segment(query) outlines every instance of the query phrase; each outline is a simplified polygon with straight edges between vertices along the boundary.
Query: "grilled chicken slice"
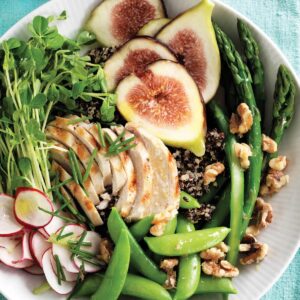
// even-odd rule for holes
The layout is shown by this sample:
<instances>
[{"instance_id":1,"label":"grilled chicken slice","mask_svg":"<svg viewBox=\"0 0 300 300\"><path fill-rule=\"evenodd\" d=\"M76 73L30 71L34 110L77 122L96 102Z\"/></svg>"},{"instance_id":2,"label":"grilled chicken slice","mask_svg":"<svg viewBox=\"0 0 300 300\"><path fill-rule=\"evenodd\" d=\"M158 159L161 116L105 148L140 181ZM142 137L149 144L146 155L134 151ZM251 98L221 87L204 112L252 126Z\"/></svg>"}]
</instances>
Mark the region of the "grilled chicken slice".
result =
<instances>
[{"instance_id":1,"label":"grilled chicken slice","mask_svg":"<svg viewBox=\"0 0 300 300\"><path fill-rule=\"evenodd\" d=\"M153 191L149 206L147 210L149 215L154 215L155 217L153 223L155 224L150 230L152 234L158 236L162 234L165 226L171 219L175 217L178 211L180 196L176 163L168 149L160 139L150 134L144 128L132 123L127 123L126 128L129 131L142 141L149 155L151 165L153 169L153 174L152 189Z\"/></svg>"},{"instance_id":2,"label":"grilled chicken slice","mask_svg":"<svg viewBox=\"0 0 300 300\"><path fill-rule=\"evenodd\" d=\"M70 204L71 205L75 208L76 208L76 206L75 202L73 198L68 191L63 185L60 189L60 192L61 194Z\"/></svg>"},{"instance_id":3,"label":"grilled chicken slice","mask_svg":"<svg viewBox=\"0 0 300 300\"><path fill-rule=\"evenodd\" d=\"M119 155L125 172L127 177L127 180L122 189L120 190L119 197L115 206L123 218L127 218L130 213L135 201L136 196L137 192L137 182L136 173L131 158L127 152L123 152ZM115 126L111 128L119 135L123 132L124 128L123 126Z\"/></svg>"},{"instance_id":4,"label":"grilled chicken slice","mask_svg":"<svg viewBox=\"0 0 300 300\"><path fill-rule=\"evenodd\" d=\"M55 147L50 150L50 155L52 159L53 159L59 164L70 174L72 174L72 171L68 155L68 151L66 147L60 143L56 142L53 146ZM93 185L90 177L89 176L85 182L84 181L84 186L89 196L95 205L98 205L100 201L95 189L94 185ZM80 170L82 174L83 176L85 172L85 169L80 163Z\"/></svg>"},{"instance_id":5,"label":"grilled chicken slice","mask_svg":"<svg viewBox=\"0 0 300 300\"><path fill-rule=\"evenodd\" d=\"M121 160L120 155L116 155L114 156L110 156L109 159L111 167L112 173L112 193L113 195L117 195L127 181L127 177L125 172L123 168L123 164ZM109 128L105 128L103 129L102 129L104 134L107 134L113 141L117 139L117 135L110 129Z\"/></svg>"},{"instance_id":6,"label":"grilled chicken slice","mask_svg":"<svg viewBox=\"0 0 300 300\"><path fill-rule=\"evenodd\" d=\"M66 118L58 117L53 121L49 125L59 128L64 129L70 132L84 144L91 154L95 148L99 150L95 158L100 169L102 174L104 187L105 186L111 185L112 181L112 177L111 173L110 164L107 157L105 157L105 149L99 149L98 146L99 146L95 139L85 128L89 123L79 122L74 124L70 123L73 120L78 119L78 117L73 115Z\"/></svg>"},{"instance_id":7,"label":"grilled chicken slice","mask_svg":"<svg viewBox=\"0 0 300 300\"><path fill-rule=\"evenodd\" d=\"M87 196L81 187L73 181L71 181L71 182L65 185L72 195L77 201L87 216L94 226L98 226L103 224L103 222L94 204L91 199ZM61 181L65 181L70 179L71 177L70 175L64 168L54 161L53 160L52 165L53 171L57 172L59 175Z\"/></svg>"},{"instance_id":8,"label":"grilled chicken slice","mask_svg":"<svg viewBox=\"0 0 300 300\"><path fill-rule=\"evenodd\" d=\"M66 130L51 126L48 125L46 129L46 137L62 144L68 148L73 149L75 153L81 162L86 169L91 155L87 149L84 144L83 144L72 134ZM90 176L96 191L98 195L102 194L105 190L103 180L102 174L96 162L93 162L90 172Z\"/></svg>"}]
</instances>

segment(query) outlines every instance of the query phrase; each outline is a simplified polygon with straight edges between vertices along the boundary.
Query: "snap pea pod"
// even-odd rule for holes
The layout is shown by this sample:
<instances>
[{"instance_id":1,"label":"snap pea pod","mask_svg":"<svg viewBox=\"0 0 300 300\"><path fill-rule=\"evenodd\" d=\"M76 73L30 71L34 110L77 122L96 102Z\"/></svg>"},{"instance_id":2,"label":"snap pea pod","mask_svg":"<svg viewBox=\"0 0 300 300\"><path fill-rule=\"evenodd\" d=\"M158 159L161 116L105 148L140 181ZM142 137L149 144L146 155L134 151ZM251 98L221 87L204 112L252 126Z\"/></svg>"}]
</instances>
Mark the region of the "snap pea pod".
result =
<instances>
[{"instance_id":1,"label":"snap pea pod","mask_svg":"<svg viewBox=\"0 0 300 300\"><path fill-rule=\"evenodd\" d=\"M200 208L200 205L197 199L196 199L187 193L183 191L181 191L180 196L180 208L187 209Z\"/></svg>"},{"instance_id":2,"label":"snap pea pod","mask_svg":"<svg viewBox=\"0 0 300 300\"><path fill-rule=\"evenodd\" d=\"M131 258L130 262L137 271L146 277L160 284L164 284L167 277L165 273L161 271L151 259L146 255L141 247L134 238L128 229L126 225L115 208L112 208L111 212L109 216L107 224L109 233L113 241L117 241L119 236L122 229L124 229L128 232L128 236L131 250Z\"/></svg>"},{"instance_id":3,"label":"snap pea pod","mask_svg":"<svg viewBox=\"0 0 300 300\"><path fill-rule=\"evenodd\" d=\"M103 300L101 299L110 300L117 300L119 297L122 291L128 271L130 259L130 246L127 231L122 229L115 247L107 269L105 273L104 277L96 292L92 295L91 300Z\"/></svg>"},{"instance_id":4,"label":"snap pea pod","mask_svg":"<svg viewBox=\"0 0 300 300\"><path fill-rule=\"evenodd\" d=\"M128 273L126 277L124 285L121 294L124 295L138 298L148 300L158 300L156 299L165 300L170 300L172 299L169 293L160 285L146 278ZM77 285L75 289L69 297L68 299L80 298L85 297L90 297L97 289L103 280L104 278L104 274L96 274L88 275L81 283Z\"/></svg>"},{"instance_id":5,"label":"snap pea pod","mask_svg":"<svg viewBox=\"0 0 300 300\"><path fill-rule=\"evenodd\" d=\"M231 188L230 183L225 189L222 194L217 204L216 203L216 208L214 212L210 221L204 225L203 229L216 227L224 225L224 222L228 216L230 212L230 192Z\"/></svg>"},{"instance_id":6,"label":"snap pea pod","mask_svg":"<svg viewBox=\"0 0 300 300\"><path fill-rule=\"evenodd\" d=\"M129 229L134 238L138 241L142 240L147 234L148 233L152 223L154 216L148 216L140 220L131 226Z\"/></svg>"},{"instance_id":7,"label":"snap pea pod","mask_svg":"<svg viewBox=\"0 0 300 300\"><path fill-rule=\"evenodd\" d=\"M230 231L230 229L223 227L217 227L203 230L199 230L192 232L184 233L180 233L157 237L145 237L144 239L151 250L155 253L166 256L179 256L197 253L204 250L212 247L224 240Z\"/></svg>"},{"instance_id":8,"label":"snap pea pod","mask_svg":"<svg viewBox=\"0 0 300 300\"><path fill-rule=\"evenodd\" d=\"M240 233L242 225L243 219L244 188L244 172L241 167L238 159L235 154L234 147L236 143L236 139L229 131L228 120L224 113L217 103L213 99L208 105L220 129L224 132L225 136L225 151L230 171L231 184L230 199L230 225L231 231L228 237L228 242L230 249L228 255L228 259L232 264L236 264L238 256L239 251L240 237Z\"/></svg>"},{"instance_id":9,"label":"snap pea pod","mask_svg":"<svg viewBox=\"0 0 300 300\"><path fill-rule=\"evenodd\" d=\"M198 286L200 275L201 270L200 257L198 253L194 253L196 254L192 254L185 256L181 256L179 264L179 270L177 280L177 285L176 292L173 298L175 300L182 300L190 298L196 290ZM181 233L192 232L196 230L193 224L181 216L178 219L177 233Z\"/></svg>"},{"instance_id":10,"label":"snap pea pod","mask_svg":"<svg viewBox=\"0 0 300 300\"><path fill-rule=\"evenodd\" d=\"M217 293L230 294L237 294L237 290L234 287L231 280L228 278L217 278L210 276L202 275L201 277L197 288L195 294Z\"/></svg>"},{"instance_id":11,"label":"snap pea pod","mask_svg":"<svg viewBox=\"0 0 300 300\"><path fill-rule=\"evenodd\" d=\"M163 235L167 235L174 234L176 230L177 224L177 216L174 217L174 218L169 221L166 225L164 229Z\"/></svg>"},{"instance_id":12,"label":"snap pea pod","mask_svg":"<svg viewBox=\"0 0 300 300\"><path fill-rule=\"evenodd\" d=\"M210 187L209 191L201 196L198 200L199 203L201 204L201 203L205 204L206 203L210 203L218 193L227 181L227 180L226 176L222 175L219 175L216 180L215 184L210 186Z\"/></svg>"}]
</instances>

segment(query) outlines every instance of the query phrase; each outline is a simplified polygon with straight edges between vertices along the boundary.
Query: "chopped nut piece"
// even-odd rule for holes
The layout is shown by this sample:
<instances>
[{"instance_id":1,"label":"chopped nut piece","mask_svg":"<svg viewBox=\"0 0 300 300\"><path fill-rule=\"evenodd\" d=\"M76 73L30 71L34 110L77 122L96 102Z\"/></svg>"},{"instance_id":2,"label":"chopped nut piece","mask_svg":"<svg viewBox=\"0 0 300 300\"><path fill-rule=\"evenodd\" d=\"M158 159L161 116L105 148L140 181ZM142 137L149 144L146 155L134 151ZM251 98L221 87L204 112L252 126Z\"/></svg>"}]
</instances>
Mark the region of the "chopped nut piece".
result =
<instances>
[{"instance_id":1,"label":"chopped nut piece","mask_svg":"<svg viewBox=\"0 0 300 300\"><path fill-rule=\"evenodd\" d=\"M227 253L229 251L229 247L223 242L219 243L218 245L214 246L222 251L222 252Z\"/></svg>"},{"instance_id":2,"label":"chopped nut piece","mask_svg":"<svg viewBox=\"0 0 300 300\"><path fill-rule=\"evenodd\" d=\"M234 146L234 150L237 157L239 158L241 167L244 169L248 169L250 165L250 162L249 157L252 156L252 152L250 146L244 143L236 143Z\"/></svg>"},{"instance_id":3,"label":"chopped nut piece","mask_svg":"<svg viewBox=\"0 0 300 300\"><path fill-rule=\"evenodd\" d=\"M163 259L160 264L160 268L166 271L167 273L167 279L165 282L164 287L167 289L171 289L176 287L176 271L174 271L174 269L178 264L178 259Z\"/></svg>"},{"instance_id":4,"label":"chopped nut piece","mask_svg":"<svg viewBox=\"0 0 300 300\"><path fill-rule=\"evenodd\" d=\"M201 258L205 260L218 261L224 258L226 254L222 251L221 250L216 248L217 247L213 247L211 248L201 252L200 255Z\"/></svg>"},{"instance_id":5,"label":"chopped nut piece","mask_svg":"<svg viewBox=\"0 0 300 300\"><path fill-rule=\"evenodd\" d=\"M167 273L167 278L164 284L164 287L167 289L172 289L176 288L176 271L170 271L168 272Z\"/></svg>"},{"instance_id":6,"label":"chopped nut piece","mask_svg":"<svg viewBox=\"0 0 300 300\"><path fill-rule=\"evenodd\" d=\"M242 252L247 252L251 250L253 244L257 243L257 241L255 237L251 234L246 233L246 234L243 238L239 247L239 251Z\"/></svg>"},{"instance_id":7,"label":"chopped nut piece","mask_svg":"<svg viewBox=\"0 0 300 300\"><path fill-rule=\"evenodd\" d=\"M174 267L178 265L178 259L165 259L163 260L162 260L160 264L160 268L166 271L172 270Z\"/></svg>"},{"instance_id":8,"label":"chopped nut piece","mask_svg":"<svg viewBox=\"0 0 300 300\"><path fill-rule=\"evenodd\" d=\"M98 256L99 259L108 264L109 262L113 251L112 250L112 244L109 239L105 238L102 238L101 241L99 251L100 249L100 254Z\"/></svg>"},{"instance_id":9,"label":"chopped nut piece","mask_svg":"<svg viewBox=\"0 0 300 300\"><path fill-rule=\"evenodd\" d=\"M271 154L276 152L278 148L277 143L272 139L266 135L264 134L262 134L262 147L263 151L264 151Z\"/></svg>"},{"instance_id":10,"label":"chopped nut piece","mask_svg":"<svg viewBox=\"0 0 300 300\"><path fill-rule=\"evenodd\" d=\"M251 247L250 251L247 252L251 253L247 255L239 260L242 265L248 265L254 263L258 263L264 259L267 254L268 250L268 245L266 244L255 243L251 245Z\"/></svg>"},{"instance_id":11,"label":"chopped nut piece","mask_svg":"<svg viewBox=\"0 0 300 300\"><path fill-rule=\"evenodd\" d=\"M230 278L238 276L239 272L239 270L235 267L225 260L221 260L219 263L215 261L206 261L202 263L202 270L205 274L210 275L217 277L228 277Z\"/></svg>"},{"instance_id":12,"label":"chopped nut piece","mask_svg":"<svg viewBox=\"0 0 300 300\"><path fill-rule=\"evenodd\" d=\"M251 129L253 122L253 117L251 111L246 103L241 103L237 108L237 116L236 114L232 114L230 121L230 132L234 134L238 134L242 135L246 133Z\"/></svg>"},{"instance_id":13,"label":"chopped nut piece","mask_svg":"<svg viewBox=\"0 0 300 300\"><path fill-rule=\"evenodd\" d=\"M246 252L250 251L251 247L251 245L249 244L240 244L239 247L239 251L242 252Z\"/></svg>"},{"instance_id":14,"label":"chopped nut piece","mask_svg":"<svg viewBox=\"0 0 300 300\"><path fill-rule=\"evenodd\" d=\"M265 228L270 224L271 224L273 217L273 211L272 206L268 203L267 203L261 198L257 198L256 204L255 205L255 209L257 216L257 225L259 229Z\"/></svg>"},{"instance_id":15,"label":"chopped nut piece","mask_svg":"<svg viewBox=\"0 0 300 300\"><path fill-rule=\"evenodd\" d=\"M259 235L260 231L258 227L255 225L250 225L246 230L246 234L249 235L255 236Z\"/></svg>"},{"instance_id":16,"label":"chopped nut piece","mask_svg":"<svg viewBox=\"0 0 300 300\"><path fill-rule=\"evenodd\" d=\"M207 166L206 166L204 174L204 185L208 185L216 180L216 177L223 172L224 172L225 168L224 164L219 162L211 164Z\"/></svg>"},{"instance_id":17,"label":"chopped nut piece","mask_svg":"<svg viewBox=\"0 0 300 300\"><path fill-rule=\"evenodd\" d=\"M287 164L287 161L286 156L279 156L276 158L274 158L270 160L269 165L270 168L277 171L282 171L286 168Z\"/></svg>"},{"instance_id":18,"label":"chopped nut piece","mask_svg":"<svg viewBox=\"0 0 300 300\"><path fill-rule=\"evenodd\" d=\"M289 176L284 174L282 171L271 170L267 176L266 179L266 184L269 188L275 190L273 191L277 191L287 184L289 180Z\"/></svg>"}]
</instances>

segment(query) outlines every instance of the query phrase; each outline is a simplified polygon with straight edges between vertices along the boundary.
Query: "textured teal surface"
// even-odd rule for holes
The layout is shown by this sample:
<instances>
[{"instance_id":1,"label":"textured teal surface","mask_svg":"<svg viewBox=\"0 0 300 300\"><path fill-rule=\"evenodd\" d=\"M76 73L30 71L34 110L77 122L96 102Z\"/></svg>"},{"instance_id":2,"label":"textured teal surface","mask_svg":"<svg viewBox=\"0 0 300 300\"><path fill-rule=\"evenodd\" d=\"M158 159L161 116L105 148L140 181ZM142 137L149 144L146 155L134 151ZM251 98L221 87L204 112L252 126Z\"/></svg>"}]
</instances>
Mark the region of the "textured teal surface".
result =
<instances>
[{"instance_id":1,"label":"textured teal surface","mask_svg":"<svg viewBox=\"0 0 300 300\"><path fill-rule=\"evenodd\" d=\"M224 0L224 2L235 8L253 21L271 37L287 56L297 73L300 74L300 0ZM263 298L263 300L293 300L300 299L300 251L299 251L291 264L284 274L268 293ZM45 0L0 0L0 36L19 19L38 6L46 2Z\"/></svg>"}]
</instances>

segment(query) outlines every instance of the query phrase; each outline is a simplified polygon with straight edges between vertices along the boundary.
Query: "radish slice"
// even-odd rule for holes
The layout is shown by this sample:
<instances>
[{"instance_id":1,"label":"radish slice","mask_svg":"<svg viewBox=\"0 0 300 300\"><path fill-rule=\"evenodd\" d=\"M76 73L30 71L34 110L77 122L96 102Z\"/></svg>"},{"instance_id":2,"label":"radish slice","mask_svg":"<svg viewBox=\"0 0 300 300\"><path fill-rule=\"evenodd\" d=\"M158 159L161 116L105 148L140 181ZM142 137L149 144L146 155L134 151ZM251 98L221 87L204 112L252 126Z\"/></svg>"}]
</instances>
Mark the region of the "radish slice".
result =
<instances>
[{"instance_id":1,"label":"radish slice","mask_svg":"<svg viewBox=\"0 0 300 300\"><path fill-rule=\"evenodd\" d=\"M24 226L19 223L18 223L14 215L14 198L4 194L0 194L0 236L11 236L19 233L22 231L23 227Z\"/></svg>"},{"instance_id":2,"label":"radish slice","mask_svg":"<svg viewBox=\"0 0 300 300\"><path fill-rule=\"evenodd\" d=\"M86 237L85 237L83 242L90 242L92 246L81 246L80 249L89 252L95 256L99 253L101 239L99 235L95 232L91 231L88 231ZM95 259L95 264L87 263L89 262L84 262L84 268L85 272L91 273L99 271L102 267L99 265L94 265L99 263L99 261ZM77 267L78 267L79 269L82 264L82 260L79 258L75 256L74 261Z\"/></svg>"},{"instance_id":3,"label":"radish slice","mask_svg":"<svg viewBox=\"0 0 300 300\"><path fill-rule=\"evenodd\" d=\"M15 215L18 221L22 224L29 227L38 228L46 226L52 219L52 215L49 214L41 210L42 209L53 213L53 207L50 201L44 193L36 189L32 188L18 188L16 193L16 197L14 209L15 211Z\"/></svg>"},{"instance_id":4,"label":"radish slice","mask_svg":"<svg viewBox=\"0 0 300 300\"><path fill-rule=\"evenodd\" d=\"M45 232L50 236L51 234L56 233L59 229L65 225L65 223L61 218L54 216L49 224L44 227Z\"/></svg>"},{"instance_id":5,"label":"radish slice","mask_svg":"<svg viewBox=\"0 0 300 300\"><path fill-rule=\"evenodd\" d=\"M63 271L66 278L66 282L67 281L69 282L76 281L78 277L78 273L73 273L69 272L64 268L63 267ZM51 261L52 267L56 275L57 275L57 267L54 257L52 257Z\"/></svg>"},{"instance_id":6,"label":"radish slice","mask_svg":"<svg viewBox=\"0 0 300 300\"><path fill-rule=\"evenodd\" d=\"M18 239L12 237L12 238L8 237L4 238L3 236L2 240L2 244L4 241L3 239L7 239L7 246L5 247L1 247L0 250L0 260L7 266L20 269L20 268L24 268L32 266L35 262L31 259L23 259L23 247L22 238L18 238Z\"/></svg>"},{"instance_id":7,"label":"radish slice","mask_svg":"<svg viewBox=\"0 0 300 300\"><path fill-rule=\"evenodd\" d=\"M71 257L71 253L67 248L62 245L57 244L53 243L52 249L54 255L58 255L60 259L61 265L69 272L73 273L77 273L79 272L79 268L75 265L74 261ZM68 225L58 231L57 234L63 229L63 235L70 233L73 233L73 235L69 237L68 238L68 239L77 240L79 239L81 235L85 230L84 228L79 225L73 224L72 225ZM63 239L62 242L64 242Z\"/></svg>"},{"instance_id":8,"label":"radish slice","mask_svg":"<svg viewBox=\"0 0 300 300\"><path fill-rule=\"evenodd\" d=\"M33 256L39 265L42 267L42 257L46 250L49 250L47 249L51 248L51 244L45 240L45 238L38 232L36 232L32 234L30 241L30 249Z\"/></svg>"},{"instance_id":9,"label":"radish slice","mask_svg":"<svg viewBox=\"0 0 300 300\"><path fill-rule=\"evenodd\" d=\"M39 228L38 231L45 239L48 239L49 237L49 235L44 228Z\"/></svg>"},{"instance_id":10,"label":"radish slice","mask_svg":"<svg viewBox=\"0 0 300 300\"><path fill-rule=\"evenodd\" d=\"M64 295L70 293L74 287L76 283L76 282L61 281L61 283L59 284L57 275L55 273L53 269L51 261L53 257L52 249L50 247L44 254L42 260L43 270L47 280L49 284L52 288L54 290L58 293Z\"/></svg>"},{"instance_id":11,"label":"radish slice","mask_svg":"<svg viewBox=\"0 0 300 300\"><path fill-rule=\"evenodd\" d=\"M34 264L34 265L30 267L24 268L24 272L25 271L30 274L35 275L43 275L44 273L43 269L37 264Z\"/></svg>"},{"instance_id":12,"label":"radish slice","mask_svg":"<svg viewBox=\"0 0 300 300\"><path fill-rule=\"evenodd\" d=\"M22 256L20 260L14 261L13 262L13 263L17 263L21 262L25 260L33 260L33 258L31 254L29 243L30 236L30 232L29 231L25 231L22 240Z\"/></svg>"}]
</instances>

